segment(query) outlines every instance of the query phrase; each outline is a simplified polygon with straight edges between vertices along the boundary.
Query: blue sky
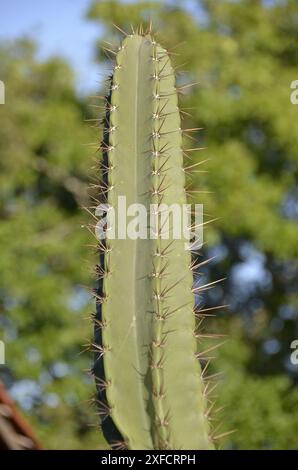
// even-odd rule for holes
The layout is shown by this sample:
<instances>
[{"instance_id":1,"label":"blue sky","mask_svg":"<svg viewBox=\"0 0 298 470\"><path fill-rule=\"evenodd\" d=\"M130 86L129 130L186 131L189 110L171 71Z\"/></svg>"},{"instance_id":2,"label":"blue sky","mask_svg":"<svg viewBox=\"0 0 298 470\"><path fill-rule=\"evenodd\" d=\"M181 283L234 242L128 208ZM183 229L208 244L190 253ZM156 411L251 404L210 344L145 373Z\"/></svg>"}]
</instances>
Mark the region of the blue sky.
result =
<instances>
[{"instance_id":1,"label":"blue sky","mask_svg":"<svg viewBox=\"0 0 298 470\"><path fill-rule=\"evenodd\" d=\"M77 73L77 84L80 91L88 93L98 87L100 68L94 63L95 49L95 42L100 33L100 26L83 18L92 0L52 0L47 2L38 0L2 0L0 7L0 40L7 39L11 40L24 35L34 37L40 45L39 56L42 60L54 54L61 55L70 61Z\"/></svg>"},{"instance_id":2,"label":"blue sky","mask_svg":"<svg viewBox=\"0 0 298 470\"><path fill-rule=\"evenodd\" d=\"M58 54L66 58L72 65L76 72L77 78L77 87L79 91L87 94L96 90L101 79L102 68L94 62L95 52L95 43L101 32L101 28L99 24L85 19L86 13L93 0L51 0L47 1L35 0L0 0L0 40L11 40L24 35L36 39L39 45L39 58L43 59ZM198 5L197 0L164 0L164 3L170 5L178 2L197 16L201 18L202 12Z\"/></svg>"}]
</instances>

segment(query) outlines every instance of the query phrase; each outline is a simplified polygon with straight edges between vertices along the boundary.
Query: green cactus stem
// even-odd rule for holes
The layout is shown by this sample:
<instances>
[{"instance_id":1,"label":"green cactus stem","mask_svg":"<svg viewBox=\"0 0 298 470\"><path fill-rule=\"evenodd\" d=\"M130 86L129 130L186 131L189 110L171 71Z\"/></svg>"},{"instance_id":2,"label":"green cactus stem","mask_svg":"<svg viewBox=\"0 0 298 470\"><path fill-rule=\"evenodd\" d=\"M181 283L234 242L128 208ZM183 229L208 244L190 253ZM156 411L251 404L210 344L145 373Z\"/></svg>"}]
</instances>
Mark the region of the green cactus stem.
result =
<instances>
[{"instance_id":1,"label":"green cactus stem","mask_svg":"<svg viewBox=\"0 0 298 470\"><path fill-rule=\"evenodd\" d=\"M97 295L97 312L95 320L95 362L94 367L103 432L111 445L116 448L143 449L212 449L202 373L197 354L195 303L191 266L191 253L185 249L185 239L164 239L160 227L154 237L131 239L118 237L99 242L100 262L97 268L99 281ZM101 192L107 202L117 210L118 196L126 196L126 205L140 203L150 212L150 205L155 204L157 219L161 221L161 204L186 204L185 175L183 167L182 135L174 73L167 51L157 44L150 34L126 36L115 57L115 65L106 102L104 137L101 147L103 152L103 179Z\"/></svg>"}]
</instances>

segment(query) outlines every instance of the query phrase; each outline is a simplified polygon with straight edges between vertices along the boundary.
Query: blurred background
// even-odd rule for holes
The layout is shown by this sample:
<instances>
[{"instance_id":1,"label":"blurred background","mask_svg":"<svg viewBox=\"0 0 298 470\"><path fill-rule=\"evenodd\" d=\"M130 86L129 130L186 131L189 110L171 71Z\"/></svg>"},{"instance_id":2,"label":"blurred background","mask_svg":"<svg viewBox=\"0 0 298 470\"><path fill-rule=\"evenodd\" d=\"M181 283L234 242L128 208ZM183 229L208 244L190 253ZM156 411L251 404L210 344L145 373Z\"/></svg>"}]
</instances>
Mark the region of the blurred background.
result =
<instances>
[{"instance_id":1,"label":"blurred background","mask_svg":"<svg viewBox=\"0 0 298 470\"><path fill-rule=\"evenodd\" d=\"M186 117L185 126L205 128L195 137L206 150L192 154L193 162L208 159L204 169L209 172L195 174L192 185L209 190L194 201L204 204L205 212L218 220L205 229L205 245L200 259L215 258L201 273L207 282L226 277L225 281L207 292L203 301L207 307L229 304L206 323L206 329L229 335L228 340L219 351L211 372L223 372L216 391L218 407L224 407L219 416L222 431L237 430L222 441L221 446L230 449L298 449L298 365L291 343L298 338L297 312L298 196L297 173L298 149L298 106L291 102L291 83L298 78L298 4L296 0L249 0L130 1L54 0L50 2L5 0L0 4L0 79L5 85L5 104L0 106L0 339L5 344L6 364L0 366L0 378L45 449L98 449L106 446L97 425L96 410L89 401L94 391L93 381L87 371L92 361L91 355L81 352L93 332L88 318L95 307L86 287L95 286L91 271L97 257L88 245L94 242L81 226L91 221L81 207L88 204L88 184L94 175L95 148L86 144L99 142L101 132L83 121L97 116L99 110L91 106L94 94L102 94L109 71L108 59L99 46L105 40L118 45L121 36L113 23L128 32L141 23L145 26L151 19L159 41L173 52L172 60L178 68L177 83L200 82L197 86L185 90L181 105L191 109L192 118Z\"/></svg>"}]
</instances>

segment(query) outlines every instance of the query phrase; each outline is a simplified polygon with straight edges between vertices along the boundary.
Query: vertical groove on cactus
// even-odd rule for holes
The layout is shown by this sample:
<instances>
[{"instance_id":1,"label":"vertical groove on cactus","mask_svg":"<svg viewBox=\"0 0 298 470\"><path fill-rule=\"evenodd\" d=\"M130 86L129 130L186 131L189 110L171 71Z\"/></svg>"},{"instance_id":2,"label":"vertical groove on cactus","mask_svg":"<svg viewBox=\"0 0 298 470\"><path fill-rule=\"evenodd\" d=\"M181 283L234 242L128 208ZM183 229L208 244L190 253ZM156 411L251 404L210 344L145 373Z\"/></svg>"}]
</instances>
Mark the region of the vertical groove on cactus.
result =
<instances>
[{"instance_id":1,"label":"vertical groove on cactus","mask_svg":"<svg viewBox=\"0 0 298 470\"><path fill-rule=\"evenodd\" d=\"M142 204L147 214L154 212L157 223L154 234L149 228L136 239L126 238L119 220L115 221L116 238L100 241L100 270L95 327L96 354L94 368L100 404L103 431L108 441L115 446L122 442L130 449L211 449L213 445L209 437L206 400L200 364L196 357L197 345L195 334L194 295L192 290L191 253L185 249L185 239L175 239L171 230L169 239L163 238L163 232L167 227L173 230L173 212L165 219L163 205L180 207L186 203L185 174L183 166L182 135L174 73L167 52L148 35L133 35L126 37L116 56L109 94L106 100L106 113L103 143L103 172L102 193L109 205L122 214L133 204ZM126 199L124 207L123 195Z\"/></svg>"}]
</instances>

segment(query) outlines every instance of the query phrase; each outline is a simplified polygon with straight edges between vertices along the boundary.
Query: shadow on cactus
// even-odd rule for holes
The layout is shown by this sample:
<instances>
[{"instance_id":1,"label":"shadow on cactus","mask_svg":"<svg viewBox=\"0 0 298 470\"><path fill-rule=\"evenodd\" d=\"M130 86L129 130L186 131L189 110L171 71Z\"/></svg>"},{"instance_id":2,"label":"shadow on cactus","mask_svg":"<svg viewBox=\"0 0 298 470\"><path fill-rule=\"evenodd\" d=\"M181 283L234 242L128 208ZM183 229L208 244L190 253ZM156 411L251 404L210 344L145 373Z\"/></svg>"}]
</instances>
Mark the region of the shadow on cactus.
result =
<instances>
[{"instance_id":1,"label":"shadow on cactus","mask_svg":"<svg viewBox=\"0 0 298 470\"><path fill-rule=\"evenodd\" d=\"M193 270L197 268L191 261L191 252L185 249L185 240L173 237L165 239L159 228L155 237L121 238L99 240L100 261L96 268L99 283L96 295L97 312L94 317L95 333L95 360L93 370L96 382L102 430L112 449L214 449L214 441L209 425L212 402L208 396L208 384L204 375L208 365L207 351L197 351L199 334L198 327L205 313L196 309L193 282ZM104 98L105 110L103 138L101 145L103 157L101 161L102 178L97 202L104 202L116 209L120 196L125 196L127 206L137 203L149 210L153 203L157 209L157 217L161 216L159 209L162 204L186 204L185 171L183 164L182 134L175 77L168 53L153 39L150 31L144 34L127 34L115 56L115 62L108 95Z\"/></svg>"}]
</instances>

